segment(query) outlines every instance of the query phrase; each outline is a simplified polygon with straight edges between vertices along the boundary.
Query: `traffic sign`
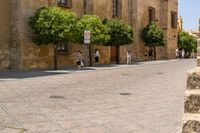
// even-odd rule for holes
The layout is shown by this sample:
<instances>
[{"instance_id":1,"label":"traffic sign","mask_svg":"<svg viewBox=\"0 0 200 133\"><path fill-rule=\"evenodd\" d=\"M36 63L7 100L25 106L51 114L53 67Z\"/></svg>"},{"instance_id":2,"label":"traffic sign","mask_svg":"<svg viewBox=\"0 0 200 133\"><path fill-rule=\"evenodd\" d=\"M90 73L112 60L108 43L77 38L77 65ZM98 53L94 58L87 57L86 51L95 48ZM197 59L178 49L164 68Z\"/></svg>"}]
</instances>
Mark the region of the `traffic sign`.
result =
<instances>
[{"instance_id":1,"label":"traffic sign","mask_svg":"<svg viewBox=\"0 0 200 133\"><path fill-rule=\"evenodd\" d=\"M90 42L91 32L89 30L85 30L84 33L84 44L89 44Z\"/></svg>"}]
</instances>

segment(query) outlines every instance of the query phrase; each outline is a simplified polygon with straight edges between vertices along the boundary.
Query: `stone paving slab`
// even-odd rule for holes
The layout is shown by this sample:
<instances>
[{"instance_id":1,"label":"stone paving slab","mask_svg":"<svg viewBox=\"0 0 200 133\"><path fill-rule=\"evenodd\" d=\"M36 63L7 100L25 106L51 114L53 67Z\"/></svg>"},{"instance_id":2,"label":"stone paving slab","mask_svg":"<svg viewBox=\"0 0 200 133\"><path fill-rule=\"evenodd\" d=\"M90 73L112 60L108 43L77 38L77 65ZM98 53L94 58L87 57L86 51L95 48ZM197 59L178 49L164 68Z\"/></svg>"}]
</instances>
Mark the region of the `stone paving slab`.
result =
<instances>
[{"instance_id":1,"label":"stone paving slab","mask_svg":"<svg viewBox=\"0 0 200 133\"><path fill-rule=\"evenodd\" d=\"M43 75L39 76L38 73L35 74L32 72L24 76L16 75L14 80L4 80L0 81L0 126L12 127L15 129L3 128L0 130L10 133L14 132L18 133L18 130L26 129L25 133L180 133L180 128L182 123L183 111L184 92L186 87L186 71L196 66L194 60L177 60L166 62L138 65L126 65L119 67L110 67L109 69L101 67L93 71L79 71L67 73L60 73ZM38 76L30 76L31 74L38 75Z\"/></svg>"}]
</instances>

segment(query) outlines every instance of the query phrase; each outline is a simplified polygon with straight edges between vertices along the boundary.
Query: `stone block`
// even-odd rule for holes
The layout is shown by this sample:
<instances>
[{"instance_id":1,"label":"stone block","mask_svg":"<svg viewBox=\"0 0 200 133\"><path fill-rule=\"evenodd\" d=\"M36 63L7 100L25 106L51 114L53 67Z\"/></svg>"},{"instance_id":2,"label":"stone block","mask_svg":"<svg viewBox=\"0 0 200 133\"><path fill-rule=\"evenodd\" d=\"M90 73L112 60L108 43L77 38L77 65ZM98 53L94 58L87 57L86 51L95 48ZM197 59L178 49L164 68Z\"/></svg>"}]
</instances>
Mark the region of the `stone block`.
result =
<instances>
[{"instance_id":1,"label":"stone block","mask_svg":"<svg viewBox=\"0 0 200 133\"><path fill-rule=\"evenodd\" d=\"M198 56L197 59L197 67L200 67L200 56Z\"/></svg>"},{"instance_id":2,"label":"stone block","mask_svg":"<svg viewBox=\"0 0 200 133\"><path fill-rule=\"evenodd\" d=\"M185 93L185 97L184 112L187 113L200 113L200 90L187 90Z\"/></svg>"},{"instance_id":3,"label":"stone block","mask_svg":"<svg viewBox=\"0 0 200 133\"><path fill-rule=\"evenodd\" d=\"M200 56L200 47L198 47L197 50L197 56Z\"/></svg>"},{"instance_id":4,"label":"stone block","mask_svg":"<svg viewBox=\"0 0 200 133\"><path fill-rule=\"evenodd\" d=\"M187 87L187 89L190 89L188 90L193 89L200 89L200 67L198 67L196 68L188 71Z\"/></svg>"},{"instance_id":5,"label":"stone block","mask_svg":"<svg viewBox=\"0 0 200 133\"><path fill-rule=\"evenodd\" d=\"M198 47L200 47L200 39L198 39L197 42L198 43Z\"/></svg>"},{"instance_id":6,"label":"stone block","mask_svg":"<svg viewBox=\"0 0 200 133\"><path fill-rule=\"evenodd\" d=\"M200 115L198 114L185 114L184 117L183 125L182 132L183 133L200 133Z\"/></svg>"}]
</instances>

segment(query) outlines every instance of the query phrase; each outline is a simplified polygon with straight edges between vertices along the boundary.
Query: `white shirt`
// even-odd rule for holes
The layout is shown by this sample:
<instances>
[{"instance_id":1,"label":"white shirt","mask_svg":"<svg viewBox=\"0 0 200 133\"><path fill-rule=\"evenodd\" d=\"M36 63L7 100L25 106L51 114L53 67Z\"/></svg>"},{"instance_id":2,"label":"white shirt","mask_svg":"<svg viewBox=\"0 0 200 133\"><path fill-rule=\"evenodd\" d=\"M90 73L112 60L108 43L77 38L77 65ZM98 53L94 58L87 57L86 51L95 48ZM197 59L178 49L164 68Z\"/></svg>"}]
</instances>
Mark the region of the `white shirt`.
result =
<instances>
[{"instance_id":1,"label":"white shirt","mask_svg":"<svg viewBox=\"0 0 200 133\"><path fill-rule=\"evenodd\" d=\"M98 51L95 52L95 57L100 57L100 55Z\"/></svg>"}]
</instances>

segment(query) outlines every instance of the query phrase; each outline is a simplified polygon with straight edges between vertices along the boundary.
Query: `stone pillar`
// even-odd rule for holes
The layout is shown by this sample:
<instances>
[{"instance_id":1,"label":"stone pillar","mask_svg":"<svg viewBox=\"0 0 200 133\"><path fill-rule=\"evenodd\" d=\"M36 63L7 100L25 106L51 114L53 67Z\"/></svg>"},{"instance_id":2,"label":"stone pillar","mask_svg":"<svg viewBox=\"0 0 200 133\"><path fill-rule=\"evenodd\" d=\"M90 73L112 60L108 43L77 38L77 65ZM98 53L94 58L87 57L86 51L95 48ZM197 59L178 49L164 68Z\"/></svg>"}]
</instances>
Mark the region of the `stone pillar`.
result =
<instances>
[{"instance_id":1,"label":"stone pillar","mask_svg":"<svg viewBox=\"0 0 200 133\"><path fill-rule=\"evenodd\" d=\"M182 133L200 133L200 39L198 39L197 54L197 68L194 69L189 71L188 74L187 85L187 89L185 93L184 110L184 115L183 124Z\"/></svg>"},{"instance_id":2,"label":"stone pillar","mask_svg":"<svg viewBox=\"0 0 200 133\"><path fill-rule=\"evenodd\" d=\"M22 7L22 1L20 0L11 0L11 34L12 38L11 39L10 54L10 58L11 64L10 68L13 69L20 69L22 68L21 57L21 44L22 42L21 37L22 29L23 27L21 26L22 22L21 12L22 8L21 5Z\"/></svg>"},{"instance_id":3,"label":"stone pillar","mask_svg":"<svg viewBox=\"0 0 200 133\"><path fill-rule=\"evenodd\" d=\"M188 74L187 85L187 89L185 93L184 110L184 115L183 124L182 133L200 133L200 67L194 69L189 71Z\"/></svg>"},{"instance_id":4,"label":"stone pillar","mask_svg":"<svg viewBox=\"0 0 200 133\"><path fill-rule=\"evenodd\" d=\"M200 39L197 40L198 42L197 55L197 66L200 67Z\"/></svg>"}]
</instances>

